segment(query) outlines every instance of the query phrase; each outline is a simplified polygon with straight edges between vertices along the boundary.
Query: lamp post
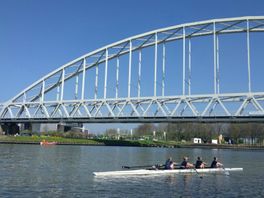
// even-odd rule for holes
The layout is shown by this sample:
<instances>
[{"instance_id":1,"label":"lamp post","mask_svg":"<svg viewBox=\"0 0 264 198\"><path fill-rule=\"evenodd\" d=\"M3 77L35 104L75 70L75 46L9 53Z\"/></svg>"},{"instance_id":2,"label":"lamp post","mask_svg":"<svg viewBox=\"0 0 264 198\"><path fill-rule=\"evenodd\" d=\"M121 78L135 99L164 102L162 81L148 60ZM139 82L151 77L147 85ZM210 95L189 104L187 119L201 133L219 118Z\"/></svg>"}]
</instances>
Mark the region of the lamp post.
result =
<instances>
[{"instance_id":1,"label":"lamp post","mask_svg":"<svg viewBox=\"0 0 264 198\"><path fill-rule=\"evenodd\" d=\"M120 128L117 128L117 140L121 139L120 138Z\"/></svg>"},{"instance_id":2,"label":"lamp post","mask_svg":"<svg viewBox=\"0 0 264 198\"><path fill-rule=\"evenodd\" d=\"M132 139L133 133L133 129L131 129L130 131L131 141Z\"/></svg>"}]
</instances>

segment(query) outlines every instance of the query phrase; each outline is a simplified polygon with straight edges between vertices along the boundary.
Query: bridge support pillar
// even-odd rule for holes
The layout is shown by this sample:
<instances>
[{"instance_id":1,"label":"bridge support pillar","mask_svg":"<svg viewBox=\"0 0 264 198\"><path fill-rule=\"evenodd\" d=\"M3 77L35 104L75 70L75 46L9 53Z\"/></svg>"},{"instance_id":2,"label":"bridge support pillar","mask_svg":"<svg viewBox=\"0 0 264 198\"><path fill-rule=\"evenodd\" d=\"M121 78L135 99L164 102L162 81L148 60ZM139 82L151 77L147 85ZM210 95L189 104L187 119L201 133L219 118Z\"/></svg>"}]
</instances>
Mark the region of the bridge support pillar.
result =
<instances>
[{"instance_id":1,"label":"bridge support pillar","mask_svg":"<svg viewBox=\"0 0 264 198\"><path fill-rule=\"evenodd\" d=\"M61 123L57 125L57 131L67 132L68 131L74 131L78 132L77 131L81 132L82 130L83 124L81 123L69 123L71 124L67 123Z\"/></svg>"},{"instance_id":2,"label":"bridge support pillar","mask_svg":"<svg viewBox=\"0 0 264 198\"><path fill-rule=\"evenodd\" d=\"M1 127L3 132L7 135L12 135L16 134L20 132L20 128L18 124L16 123L4 123L6 124L2 124Z\"/></svg>"},{"instance_id":3,"label":"bridge support pillar","mask_svg":"<svg viewBox=\"0 0 264 198\"><path fill-rule=\"evenodd\" d=\"M32 131L32 124L28 122L26 123L21 123L20 126L20 131L26 130L31 131Z\"/></svg>"}]
</instances>

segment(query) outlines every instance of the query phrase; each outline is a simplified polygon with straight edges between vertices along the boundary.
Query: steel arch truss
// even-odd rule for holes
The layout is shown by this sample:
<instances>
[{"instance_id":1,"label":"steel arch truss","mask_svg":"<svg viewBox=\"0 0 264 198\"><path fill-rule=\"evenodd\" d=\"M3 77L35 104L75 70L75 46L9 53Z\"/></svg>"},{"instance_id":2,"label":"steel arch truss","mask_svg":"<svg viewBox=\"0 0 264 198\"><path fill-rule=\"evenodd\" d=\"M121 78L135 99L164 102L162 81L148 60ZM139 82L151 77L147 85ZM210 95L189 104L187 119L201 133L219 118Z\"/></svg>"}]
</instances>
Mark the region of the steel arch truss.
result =
<instances>
[{"instance_id":1,"label":"steel arch truss","mask_svg":"<svg viewBox=\"0 0 264 198\"><path fill-rule=\"evenodd\" d=\"M55 122L59 121L80 122L116 122L183 121L188 120L192 121L199 120L203 121L218 120L256 120L264 117L264 92L251 92L250 55L250 43L249 36L251 32L264 32L264 17L260 16L258 17L243 17L223 19L218 19L179 25L161 29L134 36L106 46L78 58L64 65L37 81L10 100L3 104L0 104L0 122L25 122L29 120L39 122ZM232 93L228 94L220 92L219 83L219 66L218 43L218 34L245 33L247 37L248 83L248 93ZM186 73L190 72L186 64L186 47L185 42L195 37L213 35L214 55L214 93L201 95L191 95L191 79ZM165 67L166 51L165 44L177 40L182 40L183 44L182 83L182 94L178 96L173 96L165 95ZM132 57L133 53L137 52L139 57L137 64L141 67L141 50L150 47L154 47L154 68L153 95L148 97L142 97L140 80L142 71L138 70L137 96L131 94L131 89L132 85L131 81ZM128 57L127 97L119 98L119 61L121 57L127 55ZM108 76L108 67L110 61L116 61L116 76L115 97L109 97ZM87 85L86 78L86 71L95 68L95 86L93 98L87 98L85 94ZM162 49L162 70L161 95L157 91L158 80L157 82L158 47ZM98 81L99 65L104 65L104 75L103 96L99 97L98 92ZM69 91L65 88L65 83L71 80L75 80L74 99L66 99L65 93ZM47 94L53 93L54 99L47 99Z\"/></svg>"},{"instance_id":2,"label":"steel arch truss","mask_svg":"<svg viewBox=\"0 0 264 198\"><path fill-rule=\"evenodd\" d=\"M206 95L159 97L153 98L153 97L109 99L105 100L104 99L79 101L80 100L59 102L53 101L42 103L35 102L23 103L18 103L10 105L5 109L5 121L24 122L28 121L37 122L57 122L61 121L76 122L149 122L157 121L155 122L194 121L204 122L217 121L225 121L238 122L249 121L250 118L254 121L259 121L263 118L264 112L263 103L264 105L264 93L259 93L254 95L245 93L246 94L234 94Z\"/></svg>"}]
</instances>

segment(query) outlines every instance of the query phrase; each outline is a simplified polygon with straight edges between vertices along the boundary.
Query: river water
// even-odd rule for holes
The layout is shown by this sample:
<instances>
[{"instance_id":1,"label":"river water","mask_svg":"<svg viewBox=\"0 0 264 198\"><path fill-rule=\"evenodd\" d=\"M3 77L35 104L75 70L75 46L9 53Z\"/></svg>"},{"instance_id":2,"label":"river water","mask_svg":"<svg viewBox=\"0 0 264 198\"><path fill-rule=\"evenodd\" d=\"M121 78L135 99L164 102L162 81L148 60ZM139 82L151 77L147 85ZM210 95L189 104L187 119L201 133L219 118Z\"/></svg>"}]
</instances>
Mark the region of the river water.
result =
<instances>
[{"instance_id":1,"label":"river water","mask_svg":"<svg viewBox=\"0 0 264 198\"><path fill-rule=\"evenodd\" d=\"M208 197L264 197L264 151L253 151L206 149L153 148L121 147L89 146L56 146L42 147L38 145L16 145L2 144L0 147L0 197L112 197ZM183 156L189 156L192 163L197 156L201 156L206 161L210 163L213 157L216 156L224 163L225 167L244 167L244 172L230 172L230 175L222 173L214 174L203 174L202 180L197 174L150 176L124 177L106 178L94 177L92 173L95 171L100 171L121 170L121 167L125 165L131 166L135 165L158 164L162 164L170 155L175 161L179 162Z\"/></svg>"}]
</instances>

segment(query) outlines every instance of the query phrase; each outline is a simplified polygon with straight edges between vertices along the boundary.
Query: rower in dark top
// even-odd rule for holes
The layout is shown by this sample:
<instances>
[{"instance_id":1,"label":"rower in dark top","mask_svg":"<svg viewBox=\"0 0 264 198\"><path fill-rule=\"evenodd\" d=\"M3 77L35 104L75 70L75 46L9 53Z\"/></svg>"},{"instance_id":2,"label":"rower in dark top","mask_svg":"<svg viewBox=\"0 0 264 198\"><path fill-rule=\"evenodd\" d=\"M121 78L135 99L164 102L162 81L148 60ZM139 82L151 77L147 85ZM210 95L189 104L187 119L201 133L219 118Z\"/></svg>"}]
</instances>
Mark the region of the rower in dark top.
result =
<instances>
[{"instance_id":1,"label":"rower in dark top","mask_svg":"<svg viewBox=\"0 0 264 198\"><path fill-rule=\"evenodd\" d=\"M198 157L196 162L195 167L195 168L199 169L197 168L205 168L206 163L204 163L200 157Z\"/></svg>"},{"instance_id":2,"label":"rower in dark top","mask_svg":"<svg viewBox=\"0 0 264 198\"><path fill-rule=\"evenodd\" d=\"M184 157L183 160L183 162L181 164L181 168L185 168L183 169L188 168L193 168L193 164L189 163L188 161L188 157Z\"/></svg>"},{"instance_id":3,"label":"rower in dark top","mask_svg":"<svg viewBox=\"0 0 264 198\"><path fill-rule=\"evenodd\" d=\"M224 165L219 162L218 161L216 157L214 157L214 159L211 164L211 168L218 168L223 166Z\"/></svg>"},{"instance_id":4,"label":"rower in dark top","mask_svg":"<svg viewBox=\"0 0 264 198\"><path fill-rule=\"evenodd\" d=\"M174 169L174 165L177 165L175 164L177 163L173 162L172 157L170 157L166 160L165 165L165 169Z\"/></svg>"}]
</instances>

